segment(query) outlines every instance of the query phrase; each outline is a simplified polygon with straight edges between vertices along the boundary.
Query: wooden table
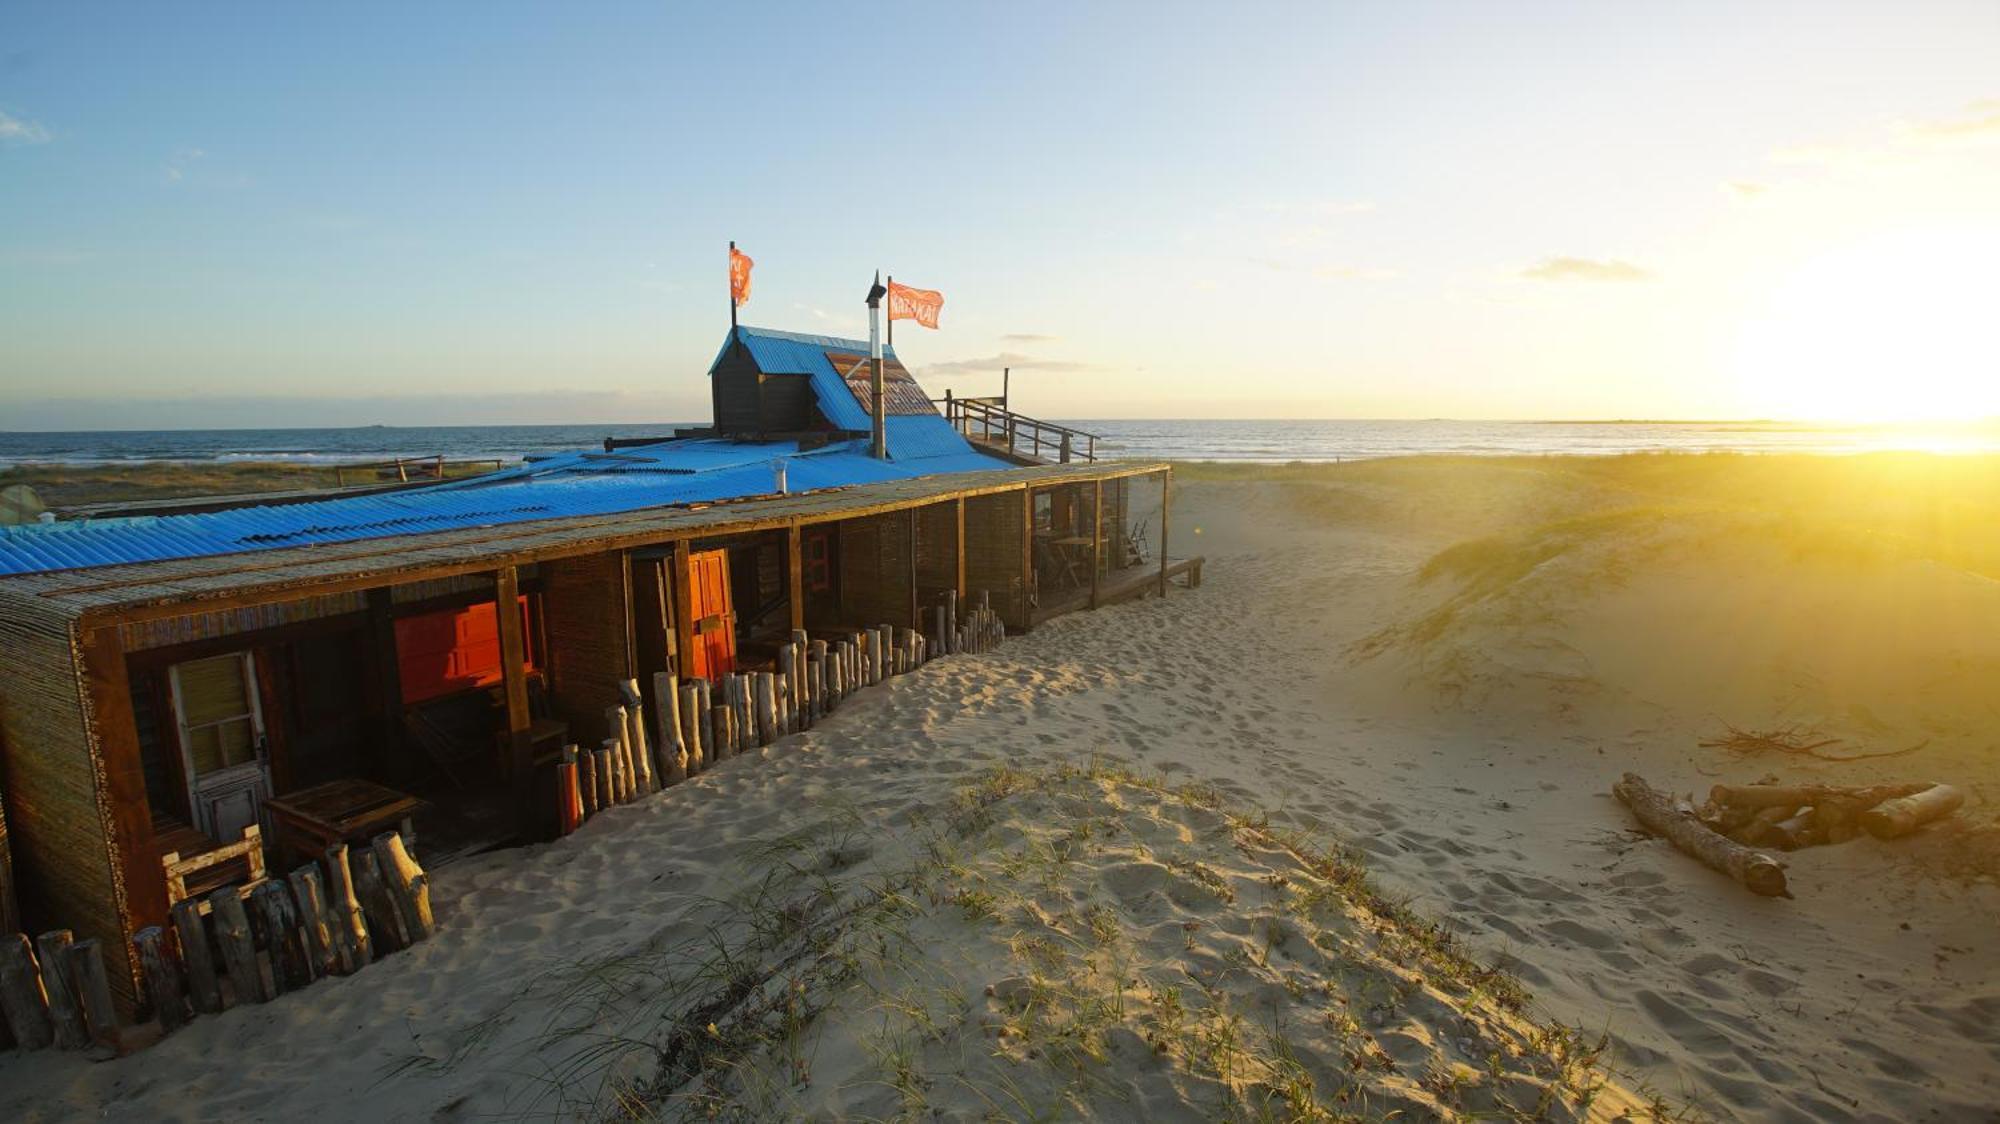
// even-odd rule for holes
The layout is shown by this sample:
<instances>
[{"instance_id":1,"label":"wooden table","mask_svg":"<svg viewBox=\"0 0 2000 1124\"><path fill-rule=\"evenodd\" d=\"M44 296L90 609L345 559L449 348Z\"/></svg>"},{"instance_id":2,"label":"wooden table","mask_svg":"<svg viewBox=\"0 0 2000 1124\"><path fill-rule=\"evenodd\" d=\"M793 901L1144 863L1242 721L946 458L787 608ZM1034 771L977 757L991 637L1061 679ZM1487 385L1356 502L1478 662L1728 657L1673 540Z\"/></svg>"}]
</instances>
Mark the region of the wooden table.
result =
<instances>
[{"instance_id":1,"label":"wooden table","mask_svg":"<svg viewBox=\"0 0 2000 1124\"><path fill-rule=\"evenodd\" d=\"M298 856L302 859L318 859L328 846L342 842L365 845L385 830L401 830L406 848L414 855L416 846L412 817L427 802L364 779L348 777L266 800L263 804L274 831L274 842L280 853Z\"/></svg>"},{"instance_id":2,"label":"wooden table","mask_svg":"<svg viewBox=\"0 0 2000 1124\"><path fill-rule=\"evenodd\" d=\"M1091 561L1093 539L1088 536L1065 536L1051 538L1049 542L1053 552L1062 569L1056 583L1058 588L1077 588L1083 586Z\"/></svg>"}]
</instances>

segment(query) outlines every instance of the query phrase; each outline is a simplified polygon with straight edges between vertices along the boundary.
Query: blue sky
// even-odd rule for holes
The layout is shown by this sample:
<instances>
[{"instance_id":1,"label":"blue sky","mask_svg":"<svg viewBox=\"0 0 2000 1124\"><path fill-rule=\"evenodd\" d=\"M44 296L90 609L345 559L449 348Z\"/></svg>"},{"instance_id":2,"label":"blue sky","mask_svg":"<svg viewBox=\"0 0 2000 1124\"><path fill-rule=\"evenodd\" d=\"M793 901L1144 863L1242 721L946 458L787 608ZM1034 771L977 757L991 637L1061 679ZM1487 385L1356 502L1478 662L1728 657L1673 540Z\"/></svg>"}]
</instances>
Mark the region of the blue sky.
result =
<instances>
[{"instance_id":1,"label":"blue sky","mask_svg":"<svg viewBox=\"0 0 2000 1124\"><path fill-rule=\"evenodd\" d=\"M706 416L705 368L725 330L724 243L734 237L758 260L749 324L865 334L861 297L873 268L946 293L943 331L899 325L900 348L936 392L986 393L1009 362L1024 406L1054 416L1542 417L1953 414L2000 409L1974 377L1991 358L1952 295L1992 284L2000 221L2000 5L1499 4L1237 5L42 5L0 8L0 428L672 420ZM1940 372L1886 396L1869 375L1915 336ZM1902 299L1898 323L1840 334L1917 283L1938 299Z\"/></svg>"}]
</instances>

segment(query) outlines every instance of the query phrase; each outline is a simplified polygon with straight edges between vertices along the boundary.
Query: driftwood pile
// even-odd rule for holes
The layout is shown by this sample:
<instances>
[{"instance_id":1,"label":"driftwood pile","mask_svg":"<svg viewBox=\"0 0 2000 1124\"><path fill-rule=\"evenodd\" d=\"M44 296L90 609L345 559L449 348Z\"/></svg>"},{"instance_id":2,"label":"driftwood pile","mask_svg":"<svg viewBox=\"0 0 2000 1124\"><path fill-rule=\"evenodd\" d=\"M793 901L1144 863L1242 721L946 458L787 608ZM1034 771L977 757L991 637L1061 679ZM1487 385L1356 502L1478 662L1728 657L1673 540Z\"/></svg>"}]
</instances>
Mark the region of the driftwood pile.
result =
<instances>
[{"instance_id":1,"label":"driftwood pile","mask_svg":"<svg viewBox=\"0 0 2000 1124\"><path fill-rule=\"evenodd\" d=\"M435 931L428 876L409 853L400 834L387 831L351 856L345 843L329 848L322 863L306 863L284 879L267 879L179 901L172 907L170 925L144 927L131 937L144 977L138 1024L121 1024L111 994L102 950L97 939L74 940L71 930L52 930L31 943L24 933L0 938L0 1011L15 1044L23 1049L99 1047L119 1055L139 1049L186 1024L195 1014L214 1014L245 1003L264 1003L327 976L352 974L381 956L429 938Z\"/></svg>"},{"instance_id":2,"label":"driftwood pile","mask_svg":"<svg viewBox=\"0 0 2000 1124\"><path fill-rule=\"evenodd\" d=\"M777 652L772 669L723 674L712 681L660 672L654 676L650 721L637 679L622 682L619 701L605 709L608 736L597 749L566 746L557 768L556 800L560 834L568 834L600 811L641 798L697 774L720 761L810 728L854 693L946 655L986 652L1005 638L1005 628L985 594L962 614L955 590L923 615L926 632L886 624L815 640L804 630L795 630Z\"/></svg>"},{"instance_id":3,"label":"driftwood pile","mask_svg":"<svg viewBox=\"0 0 2000 1124\"><path fill-rule=\"evenodd\" d=\"M1670 840L1677 848L1762 895L1790 897L1782 864L1759 848L1789 851L1811 846L1848 842L1864 832L1879 839L1897 839L1953 812L1963 804L1964 794L1952 785L1927 783L1860 786L1756 784L1714 786L1706 803L1695 807L1691 797L1679 799L1653 788L1635 774L1626 773L1612 790L1645 828Z\"/></svg>"}]
</instances>

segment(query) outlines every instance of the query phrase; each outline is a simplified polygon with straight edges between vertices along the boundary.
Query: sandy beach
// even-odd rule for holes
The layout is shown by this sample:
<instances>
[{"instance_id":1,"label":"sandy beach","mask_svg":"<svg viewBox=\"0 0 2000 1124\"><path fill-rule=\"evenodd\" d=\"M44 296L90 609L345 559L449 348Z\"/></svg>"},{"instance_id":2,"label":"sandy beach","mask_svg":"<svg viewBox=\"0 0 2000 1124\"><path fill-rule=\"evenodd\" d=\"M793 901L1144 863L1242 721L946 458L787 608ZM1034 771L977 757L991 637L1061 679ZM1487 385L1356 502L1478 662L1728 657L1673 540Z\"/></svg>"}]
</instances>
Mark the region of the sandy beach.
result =
<instances>
[{"instance_id":1,"label":"sandy beach","mask_svg":"<svg viewBox=\"0 0 2000 1124\"><path fill-rule=\"evenodd\" d=\"M437 937L357 976L194 1023L143 1054L109 1063L58 1053L0 1055L0 1117L31 1120L764 1118L1124 1119L1533 1117L1879 1121L1991 1119L2000 1098L2000 824L2000 459L1883 457L1408 458L1341 465L1186 467L1176 474L1175 551L1208 557L1201 588L1062 618L987 655L943 659L867 693L812 730L597 819L559 843L484 855L436 872ZM1947 780L1970 794L1958 816L1904 841L1861 840L1786 855L1794 899L1762 899L1636 830L1608 790L1626 770L1681 793L1723 782ZM1730 729L1815 731L1816 756L1701 745Z\"/></svg>"}]
</instances>

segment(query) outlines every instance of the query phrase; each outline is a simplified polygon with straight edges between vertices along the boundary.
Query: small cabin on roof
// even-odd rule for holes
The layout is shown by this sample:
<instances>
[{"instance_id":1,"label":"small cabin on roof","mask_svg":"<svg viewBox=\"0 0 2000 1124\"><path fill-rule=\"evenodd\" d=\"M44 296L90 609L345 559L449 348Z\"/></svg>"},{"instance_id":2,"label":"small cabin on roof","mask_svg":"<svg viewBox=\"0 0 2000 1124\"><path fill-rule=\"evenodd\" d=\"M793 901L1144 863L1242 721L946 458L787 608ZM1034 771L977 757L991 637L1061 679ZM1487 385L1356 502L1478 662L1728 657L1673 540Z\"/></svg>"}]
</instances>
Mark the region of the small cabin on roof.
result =
<instances>
[{"instance_id":1,"label":"small cabin on roof","mask_svg":"<svg viewBox=\"0 0 2000 1124\"><path fill-rule=\"evenodd\" d=\"M714 424L679 438L550 456L475 478L211 505L179 514L0 527L0 925L96 937L113 961L112 984L129 1009L144 997L130 934L167 921L170 903L213 887L277 876L317 857L330 840L403 829L427 868L488 847L551 835L554 775L567 745L598 746L628 683L666 674L717 685L746 670L771 669L798 634L836 639L870 627L933 632L941 606L985 604L1014 633L1061 612L1164 589L1184 564L1165 560L1168 465L1052 456L1039 424L992 400L964 399L940 412L893 353L885 357L887 458L872 457L865 343L743 326L730 331L710 368ZM641 712L656 731L659 711L650 699Z\"/></svg>"}]
</instances>

